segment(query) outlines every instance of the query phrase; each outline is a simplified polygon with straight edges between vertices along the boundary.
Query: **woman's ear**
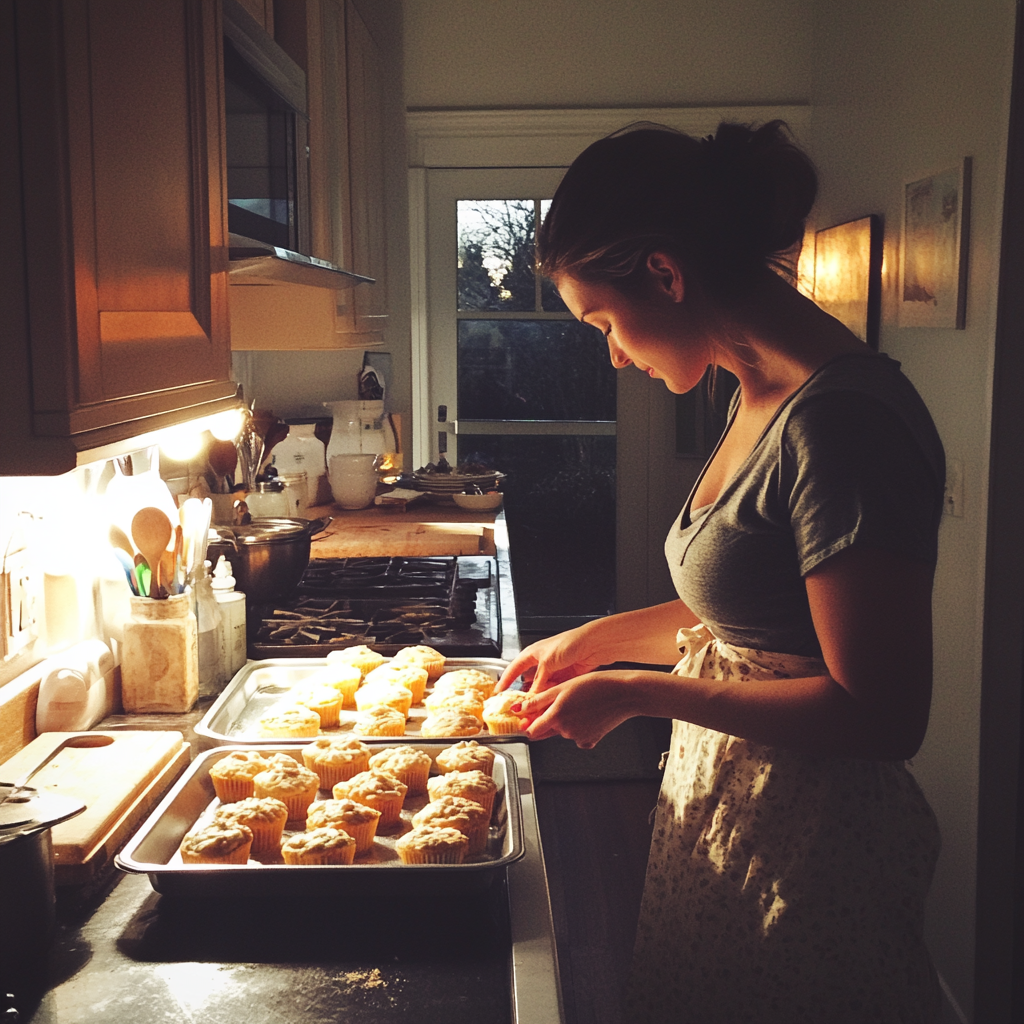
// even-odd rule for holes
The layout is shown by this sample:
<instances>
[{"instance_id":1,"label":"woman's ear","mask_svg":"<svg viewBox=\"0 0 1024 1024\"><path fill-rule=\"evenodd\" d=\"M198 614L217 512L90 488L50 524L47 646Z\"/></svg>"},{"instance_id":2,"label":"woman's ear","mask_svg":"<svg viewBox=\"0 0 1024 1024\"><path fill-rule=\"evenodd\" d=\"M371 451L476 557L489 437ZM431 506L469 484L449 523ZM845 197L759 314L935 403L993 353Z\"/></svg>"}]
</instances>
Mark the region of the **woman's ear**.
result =
<instances>
[{"instance_id":1,"label":"woman's ear","mask_svg":"<svg viewBox=\"0 0 1024 1024\"><path fill-rule=\"evenodd\" d=\"M685 287L683 273L678 261L670 254L656 250L648 256L646 263L652 282L658 291L676 303L681 303L685 295Z\"/></svg>"}]
</instances>

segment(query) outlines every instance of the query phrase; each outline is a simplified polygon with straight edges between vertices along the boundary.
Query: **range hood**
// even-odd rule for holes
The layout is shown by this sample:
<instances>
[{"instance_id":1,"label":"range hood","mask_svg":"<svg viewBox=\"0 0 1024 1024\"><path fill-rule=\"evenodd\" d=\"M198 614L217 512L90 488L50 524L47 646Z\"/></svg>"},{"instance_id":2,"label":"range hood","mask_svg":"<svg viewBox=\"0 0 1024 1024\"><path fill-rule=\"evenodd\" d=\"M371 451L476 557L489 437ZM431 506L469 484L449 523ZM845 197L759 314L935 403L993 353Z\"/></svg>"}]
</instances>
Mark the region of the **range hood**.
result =
<instances>
[{"instance_id":1,"label":"range hood","mask_svg":"<svg viewBox=\"0 0 1024 1024\"><path fill-rule=\"evenodd\" d=\"M257 285L296 284L336 290L347 289L363 283L374 284L376 279L347 271L331 263L263 242L232 233L229 236L229 281L233 284Z\"/></svg>"}]
</instances>

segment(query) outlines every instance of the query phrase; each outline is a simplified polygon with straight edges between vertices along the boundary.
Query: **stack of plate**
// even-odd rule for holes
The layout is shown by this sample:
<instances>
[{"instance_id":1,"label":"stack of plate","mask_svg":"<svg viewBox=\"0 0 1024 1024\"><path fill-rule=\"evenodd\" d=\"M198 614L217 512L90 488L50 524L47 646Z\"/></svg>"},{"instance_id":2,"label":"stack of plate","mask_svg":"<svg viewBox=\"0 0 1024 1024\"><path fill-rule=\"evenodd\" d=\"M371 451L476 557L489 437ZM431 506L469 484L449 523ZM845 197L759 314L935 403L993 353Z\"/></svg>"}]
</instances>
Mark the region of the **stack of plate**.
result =
<instances>
[{"instance_id":1,"label":"stack of plate","mask_svg":"<svg viewBox=\"0 0 1024 1024\"><path fill-rule=\"evenodd\" d=\"M413 477L413 485L417 490L440 494L451 494L463 492L475 485L484 491L495 488L506 475L500 472L494 471L489 473L475 474L460 474L453 472L449 474L414 472Z\"/></svg>"}]
</instances>

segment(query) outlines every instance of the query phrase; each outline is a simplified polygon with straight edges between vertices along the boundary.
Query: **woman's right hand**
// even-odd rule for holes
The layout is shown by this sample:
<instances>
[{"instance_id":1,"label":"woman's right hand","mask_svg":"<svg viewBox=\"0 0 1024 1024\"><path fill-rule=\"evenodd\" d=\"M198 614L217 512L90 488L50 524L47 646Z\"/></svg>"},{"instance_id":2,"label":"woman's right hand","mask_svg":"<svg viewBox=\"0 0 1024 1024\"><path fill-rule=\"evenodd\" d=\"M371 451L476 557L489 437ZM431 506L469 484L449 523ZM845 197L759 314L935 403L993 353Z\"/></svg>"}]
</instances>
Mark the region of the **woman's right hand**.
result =
<instances>
[{"instance_id":1,"label":"woman's right hand","mask_svg":"<svg viewBox=\"0 0 1024 1024\"><path fill-rule=\"evenodd\" d=\"M518 654L505 670L496 687L497 692L506 689L521 675L529 684L529 692L538 693L556 684L593 670L603 663L585 626L579 627L532 643Z\"/></svg>"}]
</instances>

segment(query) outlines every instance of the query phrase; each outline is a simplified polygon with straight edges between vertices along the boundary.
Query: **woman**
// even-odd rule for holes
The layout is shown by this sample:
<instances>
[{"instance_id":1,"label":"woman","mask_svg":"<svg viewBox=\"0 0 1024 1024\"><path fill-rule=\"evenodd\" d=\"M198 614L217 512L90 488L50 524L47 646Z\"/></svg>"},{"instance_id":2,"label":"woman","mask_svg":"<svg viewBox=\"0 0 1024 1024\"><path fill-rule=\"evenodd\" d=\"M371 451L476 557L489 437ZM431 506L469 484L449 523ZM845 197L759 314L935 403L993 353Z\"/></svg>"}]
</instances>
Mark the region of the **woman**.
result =
<instances>
[{"instance_id":1,"label":"woman","mask_svg":"<svg viewBox=\"0 0 1024 1024\"><path fill-rule=\"evenodd\" d=\"M664 546L680 600L599 620L527 647L503 674L503 687L522 674L532 685L521 706L532 740L560 734L587 748L631 715L664 716L676 720L656 817L627 1003L627 1020L747 1023L930 1022L938 1009L935 977L922 937L923 904L939 847L935 819L905 765L924 739L931 692L931 592L944 481L944 454L929 414L896 362L871 350L779 276L785 256L800 239L816 190L816 173L778 121L756 129L723 123L714 137L699 141L657 126L628 130L589 146L566 173L539 234L540 261L575 317L604 331L615 367L634 365L679 394L697 385L708 366L726 368L740 379L726 431L673 527ZM615 662L676 665L672 673L605 668Z\"/></svg>"}]
</instances>

